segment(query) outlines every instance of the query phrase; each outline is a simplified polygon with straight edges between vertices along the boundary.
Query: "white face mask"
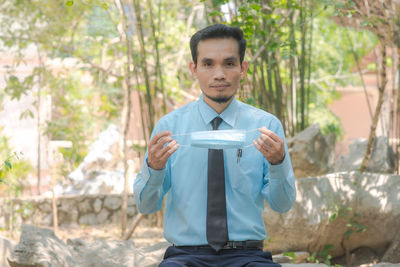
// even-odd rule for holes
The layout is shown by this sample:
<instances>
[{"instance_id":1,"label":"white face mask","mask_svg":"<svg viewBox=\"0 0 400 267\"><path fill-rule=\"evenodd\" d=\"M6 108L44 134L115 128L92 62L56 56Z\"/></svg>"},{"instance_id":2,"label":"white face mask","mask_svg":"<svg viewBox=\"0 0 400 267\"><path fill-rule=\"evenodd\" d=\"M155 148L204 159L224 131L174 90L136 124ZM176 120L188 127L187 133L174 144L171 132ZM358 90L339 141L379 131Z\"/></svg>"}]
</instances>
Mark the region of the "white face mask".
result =
<instances>
[{"instance_id":1,"label":"white face mask","mask_svg":"<svg viewBox=\"0 0 400 267\"><path fill-rule=\"evenodd\" d=\"M196 147L215 149L239 148L243 148L245 144L246 138L246 130L215 130L213 131L204 131L194 132L190 134L191 140L191 146Z\"/></svg>"}]
</instances>

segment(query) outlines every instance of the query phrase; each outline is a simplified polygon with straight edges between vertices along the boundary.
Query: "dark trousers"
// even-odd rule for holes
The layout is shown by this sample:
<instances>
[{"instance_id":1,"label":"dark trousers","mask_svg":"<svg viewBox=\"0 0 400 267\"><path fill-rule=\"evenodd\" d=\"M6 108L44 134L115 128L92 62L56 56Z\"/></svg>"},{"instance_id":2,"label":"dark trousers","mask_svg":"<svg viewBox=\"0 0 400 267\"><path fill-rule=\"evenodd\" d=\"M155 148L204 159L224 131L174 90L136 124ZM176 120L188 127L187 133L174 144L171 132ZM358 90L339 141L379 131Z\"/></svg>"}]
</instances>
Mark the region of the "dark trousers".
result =
<instances>
[{"instance_id":1,"label":"dark trousers","mask_svg":"<svg viewBox=\"0 0 400 267\"><path fill-rule=\"evenodd\" d=\"M188 248L171 246L165 251L164 259L158 267L234 267L281 267L281 265L272 261L272 256L270 252L264 252L260 249L235 249L223 250L216 252L210 248Z\"/></svg>"}]
</instances>

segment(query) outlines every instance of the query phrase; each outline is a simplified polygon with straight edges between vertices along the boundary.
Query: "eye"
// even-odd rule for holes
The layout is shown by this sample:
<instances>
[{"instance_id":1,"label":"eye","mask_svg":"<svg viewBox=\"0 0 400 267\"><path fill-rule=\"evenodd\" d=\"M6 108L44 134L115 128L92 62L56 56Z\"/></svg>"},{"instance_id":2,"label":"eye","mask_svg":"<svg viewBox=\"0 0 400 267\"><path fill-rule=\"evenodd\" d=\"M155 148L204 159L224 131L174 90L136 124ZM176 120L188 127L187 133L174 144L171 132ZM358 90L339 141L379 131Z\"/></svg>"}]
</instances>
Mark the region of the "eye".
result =
<instances>
[{"instance_id":1,"label":"eye","mask_svg":"<svg viewBox=\"0 0 400 267\"><path fill-rule=\"evenodd\" d=\"M227 62L227 64L225 65L230 66L235 66L235 63L233 62Z\"/></svg>"}]
</instances>

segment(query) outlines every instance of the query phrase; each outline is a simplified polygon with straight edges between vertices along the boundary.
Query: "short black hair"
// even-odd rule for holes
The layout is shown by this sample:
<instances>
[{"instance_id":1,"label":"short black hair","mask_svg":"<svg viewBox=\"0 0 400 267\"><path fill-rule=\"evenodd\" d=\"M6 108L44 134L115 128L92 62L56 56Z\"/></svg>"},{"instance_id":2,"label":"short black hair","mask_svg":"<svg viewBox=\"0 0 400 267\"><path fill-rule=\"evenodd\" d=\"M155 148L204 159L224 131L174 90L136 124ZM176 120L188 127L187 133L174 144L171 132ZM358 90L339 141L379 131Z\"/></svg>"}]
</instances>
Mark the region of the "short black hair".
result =
<instances>
[{"instance_id":1,"label":"short black hair","mask_svg":"<svg viewBox=\"0 0 400 267\"><path fill-rule=\"evenodd\" d=\"M226 38L234 38L238 43L240 59L240 65L243 62L246 48L246 41L243 36L243 31L237 27L233 27L222 24L215 24L202 29L195 33L191 38L190 42L190 46L192 57L193 62L197 65L198 50L198 46L199 42L205 40L209 39Z\"/></svg>"}]
</instances>

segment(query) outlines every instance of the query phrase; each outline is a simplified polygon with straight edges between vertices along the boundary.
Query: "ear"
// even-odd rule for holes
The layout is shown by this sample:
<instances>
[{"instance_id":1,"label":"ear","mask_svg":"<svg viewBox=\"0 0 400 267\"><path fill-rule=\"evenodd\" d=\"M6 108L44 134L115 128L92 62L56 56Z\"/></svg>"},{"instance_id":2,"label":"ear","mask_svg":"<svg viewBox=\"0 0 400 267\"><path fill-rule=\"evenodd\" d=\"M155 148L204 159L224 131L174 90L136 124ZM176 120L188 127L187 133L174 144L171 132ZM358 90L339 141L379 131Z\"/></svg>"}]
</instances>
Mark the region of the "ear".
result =
<instances>
[{"instance_id":1,"label":"ear","mask_svg":"<svg viewBox=\"0 0 400 267\"><path fill-rule=\"evenodd\" d=\"M197 78L197 68L194 62L192 60L189 64L189 67L193 76Z\"/></svg>"},{"instance_id":2,"label":"ear","mask_svg":"<svg viewBox=\"0 0 400 267\"><path fill-rule=\"evenodd\" d=\"M246 75L246 74L248 67L248 63L247 61L243 61L241 65L241 73L240 73L242 80Z\"/></svg>"}]
</instances>

